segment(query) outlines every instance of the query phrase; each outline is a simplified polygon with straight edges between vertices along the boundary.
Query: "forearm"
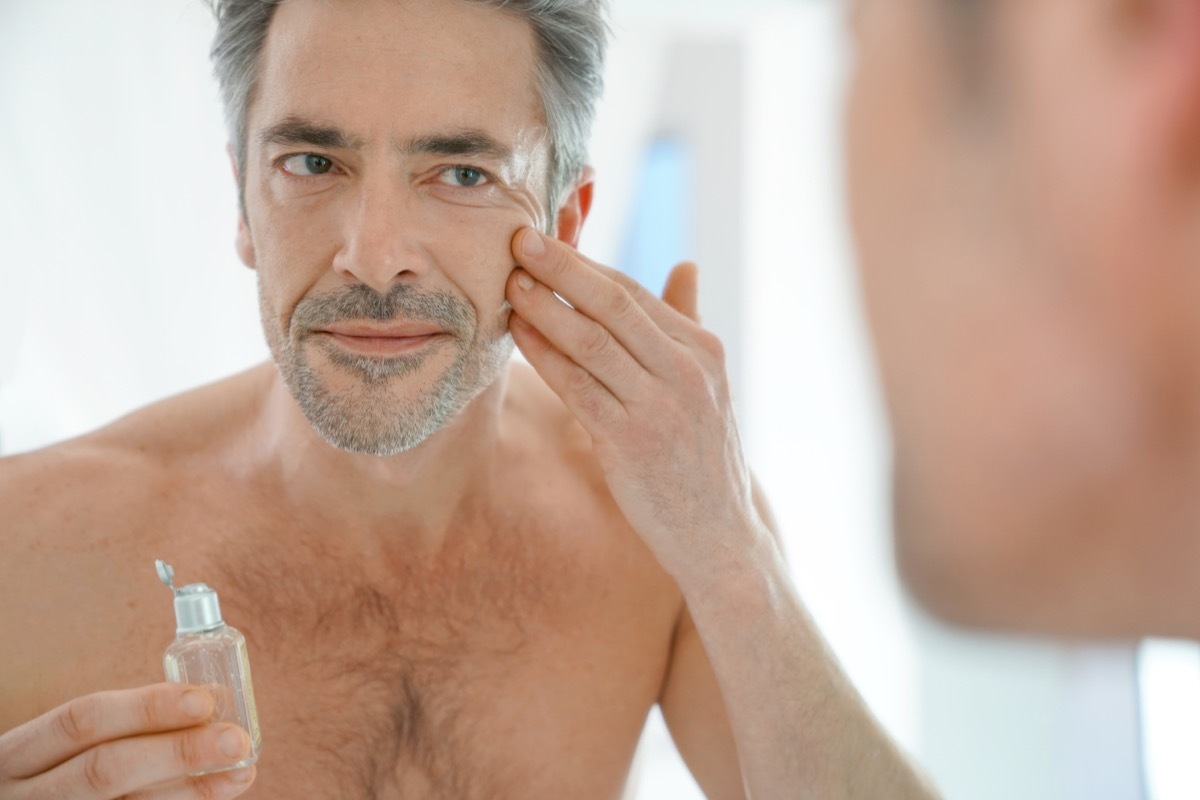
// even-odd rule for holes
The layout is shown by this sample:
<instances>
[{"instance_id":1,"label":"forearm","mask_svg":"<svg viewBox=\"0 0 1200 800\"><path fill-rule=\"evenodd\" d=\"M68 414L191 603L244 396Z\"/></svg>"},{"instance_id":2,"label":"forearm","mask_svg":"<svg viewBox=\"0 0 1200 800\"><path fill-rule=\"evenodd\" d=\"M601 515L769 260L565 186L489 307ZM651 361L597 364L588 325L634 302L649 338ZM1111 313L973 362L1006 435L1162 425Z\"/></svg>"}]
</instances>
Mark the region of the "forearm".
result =
<instances>
[{"instance_id":1,"label":"forearm","mask_svg":"<svg viewBox=\"0 0 1200 800\"><path fill-rule=\"evenodd\" d=\"M751 800L794 797L836 800L855 798L926 799L938 796L882 730L836 662L798 596L772 540L764 530L752 555L694 582L682 581L681 586L721 689L735 738L746 789Z\"/></svg>"}]
</instances>

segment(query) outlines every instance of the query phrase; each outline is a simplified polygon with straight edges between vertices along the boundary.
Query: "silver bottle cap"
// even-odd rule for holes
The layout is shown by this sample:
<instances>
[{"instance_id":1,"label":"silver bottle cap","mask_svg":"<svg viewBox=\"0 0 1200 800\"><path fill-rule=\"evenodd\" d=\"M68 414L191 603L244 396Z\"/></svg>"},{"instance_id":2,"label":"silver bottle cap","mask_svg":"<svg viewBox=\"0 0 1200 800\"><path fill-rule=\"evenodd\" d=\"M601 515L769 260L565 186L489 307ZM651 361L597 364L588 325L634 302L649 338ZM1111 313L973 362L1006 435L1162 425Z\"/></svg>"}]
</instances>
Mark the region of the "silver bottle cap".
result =
<instances>
[{"instance_id":1,"label":"silver bottle cap","mask_svg":"<svg viewBox=\"0 0 1200 800\"><path fill-rule=\"evenodd\" d=\"M161 581L174 592L174 605L177 624L177 635L210 631L221 627L225 624L221 615L217 593L204 583L192 584L176 590L173 584L173 569L160 559L155 565Z\"/></svg>"},{"instance_id":2,"label":"silver bottle cap","mask_svg":"<svg viewBox=\"0 0 1200 800\"><path fill-rule=\"evenodd\" d=\"M177 622L177 634L204 632L218 628L225 624L222 618L217 593L205 584L201 583L186 586L175 591L174 605Z\"/></svg>"}]
</instances>

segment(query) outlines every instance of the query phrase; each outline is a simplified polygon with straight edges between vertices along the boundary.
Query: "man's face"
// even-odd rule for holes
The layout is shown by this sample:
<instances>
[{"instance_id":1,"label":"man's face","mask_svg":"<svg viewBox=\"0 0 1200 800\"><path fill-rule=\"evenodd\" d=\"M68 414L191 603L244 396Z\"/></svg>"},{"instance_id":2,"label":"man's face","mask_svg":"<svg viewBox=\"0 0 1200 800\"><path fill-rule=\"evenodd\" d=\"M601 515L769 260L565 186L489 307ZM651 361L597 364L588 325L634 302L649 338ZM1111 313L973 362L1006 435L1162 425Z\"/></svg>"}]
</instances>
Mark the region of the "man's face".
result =
<instances>
[{"instance_id":1,"label":"man's face","mask_svg":"<svg viewBox=\"0 0 1200 800\"><path fill-rule=\"evenodd\" d=\"M385 455L407 450L423 441L496 379L512 350L504 288L513 265L508 242L522 225L547 230L548 137L535 82L535 42L530 25L484 5L439 0L289 0L276 11L260 61L260 79L248 111L244 222L239 233L239 253L258 272L262 316L268 342L282 375L310 422L327 441L349 451Z\"/></svg>"},{"instance_id":2,"label":"man's face","mask_svg":"<svg viewBox=\"0 0 1200 800\"><path fill-rule=\"evenodd\" d=\"M953 0L858 0L853 14L860 55L848 115L850 195L862 284L894 429L898 523L956 528L965 547L973 533L992 527L1008 536L1079 522L1063 514L1107 508L1153 442L1179 441L1188 373L1180 350L1196 286L1180 269L1196 235L1171 203L1167 129L1149 104L1155 45L1144 30L1119 19L1113 4L1024 0L960 3ZM959 15L963 4L983 10L973 33Z\"/></svg>"}]
</instances>

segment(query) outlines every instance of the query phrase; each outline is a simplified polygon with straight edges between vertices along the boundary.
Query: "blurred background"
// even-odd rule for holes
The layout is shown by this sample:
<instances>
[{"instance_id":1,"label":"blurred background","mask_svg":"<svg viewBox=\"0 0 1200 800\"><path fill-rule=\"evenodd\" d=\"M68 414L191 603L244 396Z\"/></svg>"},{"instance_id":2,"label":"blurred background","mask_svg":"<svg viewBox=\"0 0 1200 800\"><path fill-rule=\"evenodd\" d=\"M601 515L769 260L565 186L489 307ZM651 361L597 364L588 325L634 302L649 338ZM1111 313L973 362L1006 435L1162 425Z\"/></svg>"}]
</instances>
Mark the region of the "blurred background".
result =
<instances>
[{"instance_id":1,"label":"blurred background","mask_svg":"<svg viewBox=\"0 0 1200 800\"><path fill-rule=\"evenodd\" d=\"M951 798L967 800L1180 800L1200 795L1200 648L1183 642L1080 643L980 635L943 628L912 606L897 583L890 556L887 432L856 291L841 185L840 115L853 52L836 0L615 0L616 42L592 149L600 183L582 249L658 290L671 264L687 257L701 264L702 316L726 343L746 447L781 522L797 584L820 626L874 712ZM238 263L233 247L237 201L224 150L225 132L206 54L214 25L201 0L0 0L0 150L8 159L0 187L0 455L22 452L91 430L149 402L248 367L268 355L258 325L253 274ZM638 763L637 798L700 798L656 716L649 725Z\"/></svg>"}]
</instances>

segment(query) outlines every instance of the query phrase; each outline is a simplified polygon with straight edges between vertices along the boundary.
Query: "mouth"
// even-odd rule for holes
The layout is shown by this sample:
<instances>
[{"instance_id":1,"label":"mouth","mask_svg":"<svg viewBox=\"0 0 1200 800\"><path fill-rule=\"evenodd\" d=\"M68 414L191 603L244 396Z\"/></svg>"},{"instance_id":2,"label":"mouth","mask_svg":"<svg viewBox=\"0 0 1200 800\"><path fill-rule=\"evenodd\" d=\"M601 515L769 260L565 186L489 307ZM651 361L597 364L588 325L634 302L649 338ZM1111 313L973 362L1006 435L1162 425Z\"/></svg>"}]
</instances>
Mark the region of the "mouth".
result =
<instances>
[{"instance_id":1,"label":"mouth","mask_svg":"<svg viewBox=\"0 0 1200 800\"><path fill-rule=\"evenodd\" d=\"M314 335L352 353L361 356L390 358L413 353L445 338L447 334L441 328L425 323L409 323L385 325L362 323L341 323L314 331Z\"/></svg>"}]
</instances>

